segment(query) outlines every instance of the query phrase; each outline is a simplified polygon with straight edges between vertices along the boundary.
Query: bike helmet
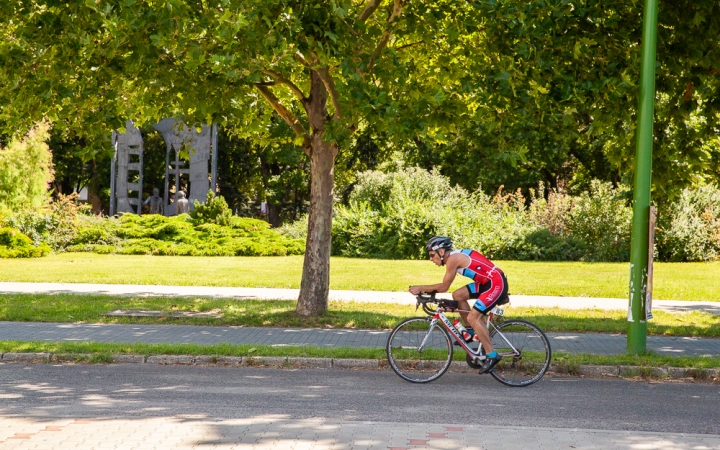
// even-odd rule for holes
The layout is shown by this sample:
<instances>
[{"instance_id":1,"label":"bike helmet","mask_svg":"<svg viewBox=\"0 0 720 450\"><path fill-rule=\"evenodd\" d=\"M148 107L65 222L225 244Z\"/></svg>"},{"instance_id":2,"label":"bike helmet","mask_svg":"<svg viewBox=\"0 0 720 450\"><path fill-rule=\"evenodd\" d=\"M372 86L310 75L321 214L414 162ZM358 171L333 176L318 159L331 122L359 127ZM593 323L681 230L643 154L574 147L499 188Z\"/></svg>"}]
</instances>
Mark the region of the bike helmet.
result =
<instances>
[{"instance_id":1,"label":"bike helmet","mask_svg":"<svg viewBox=\"0 0 720 450\"><path fill-rule=\"evenodd\" d=\"M453 245L451 238L447 237L443 237L435 236L428 240L425 246L425 251L428 252L437 250L442 248L448 251L452 249Z\"/></svg>"}]
</instances>

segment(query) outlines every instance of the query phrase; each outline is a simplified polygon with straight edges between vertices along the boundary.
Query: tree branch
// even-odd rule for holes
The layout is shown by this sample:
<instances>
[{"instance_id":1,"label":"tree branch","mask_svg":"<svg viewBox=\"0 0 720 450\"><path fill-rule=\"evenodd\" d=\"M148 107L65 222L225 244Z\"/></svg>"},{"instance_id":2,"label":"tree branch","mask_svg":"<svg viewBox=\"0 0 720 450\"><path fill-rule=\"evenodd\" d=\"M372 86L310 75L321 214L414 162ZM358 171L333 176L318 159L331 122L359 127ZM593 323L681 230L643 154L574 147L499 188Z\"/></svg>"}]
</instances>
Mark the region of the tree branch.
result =
<instances>
[{"instance_id":1,"label":"tree branch","mask_svg":"<svg viewBox=\"0 0 720 450\"><path fill-rule=\"evenodd\" d=\"M382 0L370 0L361 13L358 17L358 22L363 22L367 20L374 12L379 6L382 2Z\"/></svg>"},{"instance_id":2,"label":"tree branch","mask_svg":"<svg viewBox=\"0 0 720 450\"><path fill-rule=\"evenodd\" d=\"M308 68L311 68L311 66L306 59L303 54L299 51L298 50L295 54L296 58L300 61L302 65Z\"/></svg>"},{"instance_id":3,"label":"tree branch","mask_svg":"<svg viewBox=\"0 0 720 450\"><path fill-rule=\"evenodd\" d=\"M275 79L280 83L288 86L301 103L305 102L306 98L301 90L293 83L279 74L271 70L265 69L261 71L261 72Z\"/></svg>"},{"instance_id":4,"label":"tree branch","mask_svg":"<svg viewBox=\"0 0 720 450\"><path fill-rule=\"evenodd\" d=\"M397 50L402 50L409 47L412 47L423 44L425 42L423 41L419 41L417 42L416 42L399 46L394 49Z\"/></svg>"},{"instance_id":5,"label":"tree branch","mask_svg":"<svg viewBox=\"0 0 720 450\"><path fill-rule=\"evenodd\" d=\"M393 10L387 22L385 31L384 31L378 44L370 59L368 67L371 72L374 65L374 62L380 55L385 48L391 36L397 20L401 13L402 9L402 0L394 0Z\"/></svg>"},{"instance_id":6,"label":"tree branch","mask_svg":"<svg viewBox=\"0 0 720 450\"><path fill-rule=\"evenodd\" d=\"M261 83L257 83L255 87L274 109L285 121L293 130L297 136L304 138L303 150L307 147L305 144L310 142L310 138L302 125L294 115L280 103L279 99L264 85Z\"/></svg>"},{"instance_id":7,"label":"tree branch","mask_svg":"<svg viewBox=\"0 0 720 450\"><path fill-rule=\"evenodd\" d=\"M316 69L317 72L325 87L329 93L333 104L334 109L334 113L333 118L337 120L341 118L342 112L342 108L339 99L340 96L336 88L334 81L332 77L329 73L329 69L327 67L320 69Z\"/></svg>"}]
</instances>

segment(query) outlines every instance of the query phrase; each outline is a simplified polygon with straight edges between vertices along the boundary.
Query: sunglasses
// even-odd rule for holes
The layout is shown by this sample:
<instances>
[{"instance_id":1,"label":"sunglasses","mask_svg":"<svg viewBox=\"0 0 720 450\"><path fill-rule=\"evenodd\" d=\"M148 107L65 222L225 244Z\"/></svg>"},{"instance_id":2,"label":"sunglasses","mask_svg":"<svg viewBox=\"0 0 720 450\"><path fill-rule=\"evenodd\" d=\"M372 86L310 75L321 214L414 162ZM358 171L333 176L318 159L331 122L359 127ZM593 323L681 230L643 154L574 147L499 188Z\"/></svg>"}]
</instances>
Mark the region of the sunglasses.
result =
<instances>
[{"instance_id":1,"label":"sunglasses","mask_svg":"<svg viewBox=\"0 0 720 450\"><path fill-rule=\"evenodd\" d=\"M429 252L428 255L429 253L429 258L432 259L438 254L435 252Z\"/></svg>"}]
</instances>

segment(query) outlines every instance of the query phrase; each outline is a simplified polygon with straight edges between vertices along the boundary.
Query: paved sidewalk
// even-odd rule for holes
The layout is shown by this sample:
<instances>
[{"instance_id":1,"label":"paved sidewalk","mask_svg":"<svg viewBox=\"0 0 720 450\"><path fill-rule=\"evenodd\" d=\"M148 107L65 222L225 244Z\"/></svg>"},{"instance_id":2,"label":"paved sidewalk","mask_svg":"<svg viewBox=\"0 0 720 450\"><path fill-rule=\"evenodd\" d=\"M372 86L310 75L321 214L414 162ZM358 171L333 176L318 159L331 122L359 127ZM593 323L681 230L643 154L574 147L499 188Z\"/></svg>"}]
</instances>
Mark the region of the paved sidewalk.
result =
<instances>
[{"instance_id":1,"label":"paved sidewalk","mask_svg":"<svg viewBox=\"0 0 720 450\"><path fill-rule=\"evenodd\" d=\"M375 422L350 422L315 419L287 419L280 416L264 416L234 419L201 417L97 418L33 418L3 417L0 423L0 447L4 449L63 449L80 448L89 450L117 448L132 449L200 449L204 448L225 449L373 449L396 450L425 449L523 449L527 450L564 448L605 450L630 449L667 449L680 450L720 448L720 436L714 435L556 428L508 427L473 425Z\"/></svg>"},{"instance_id":2,"label":"paved sidewalk","mask_svg":"<svg viewBox=\"0 0 720 450\"><path fill-rule=\"evenodd\" d=\"M256 288L191 286L125 285L101 284L0 282L0 294L17 293L57 294L66 293L108 295L156 296L200 296L221 298L284 299L297 300L299 289ZM511 305L518 306L558 307L568 309L585 309L626 310L628 306L628 299L535 296L511 295ZM415 305L415 297L406 292L360 291L330 290L329 296L331 300L364 302L383 302ZM673 311L698 310L720 314L720 302L661 300L653 300L653 308L657 310Z\"/></svg>"},{"instance_id":3,"label":"paved sidewalk","mask_svg":"<svg viewBox=\"0 0 720 450\"><path fill-rule=\"evenodd\" d=\"M94 342L151 343L188 343L208 345L224 343L281 346L357 347L375 347L384 348L389 331L380 330L328 329L270 328L183 325L83 324L27 322L0 322L0 341ZM554 352L587 353L602 355L617 355L626 353L626 336L618 334L547 333ZM709 339L657 336L647 336L647 348L660 355L677 356L720 356L720 339Z\"/></svg>"}]
</instances>

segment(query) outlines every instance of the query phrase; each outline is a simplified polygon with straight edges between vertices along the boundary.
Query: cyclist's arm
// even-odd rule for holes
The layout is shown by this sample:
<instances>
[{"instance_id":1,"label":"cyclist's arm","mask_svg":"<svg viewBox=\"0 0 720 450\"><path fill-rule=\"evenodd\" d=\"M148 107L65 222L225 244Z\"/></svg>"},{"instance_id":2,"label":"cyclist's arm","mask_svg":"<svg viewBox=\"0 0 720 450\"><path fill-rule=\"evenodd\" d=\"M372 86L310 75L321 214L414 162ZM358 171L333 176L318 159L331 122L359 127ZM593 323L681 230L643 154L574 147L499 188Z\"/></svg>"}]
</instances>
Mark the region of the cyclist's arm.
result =
<instances>
[{"instance_id":1,"label":"cyclist's arm","mask_svg":"<svg viewBox=\"0 0 720 450\"><path fill-rule=\"evenodd\" d=\"M452 284L456 275L456 271L458 264L457 259L450 257L446 265L446 272L441 283L430 285L423 285L413 286L410 288L410 292L416 295L421 292L431 292L435 291L440 293L447 292Z\"/></svg>"}]
</instances>

